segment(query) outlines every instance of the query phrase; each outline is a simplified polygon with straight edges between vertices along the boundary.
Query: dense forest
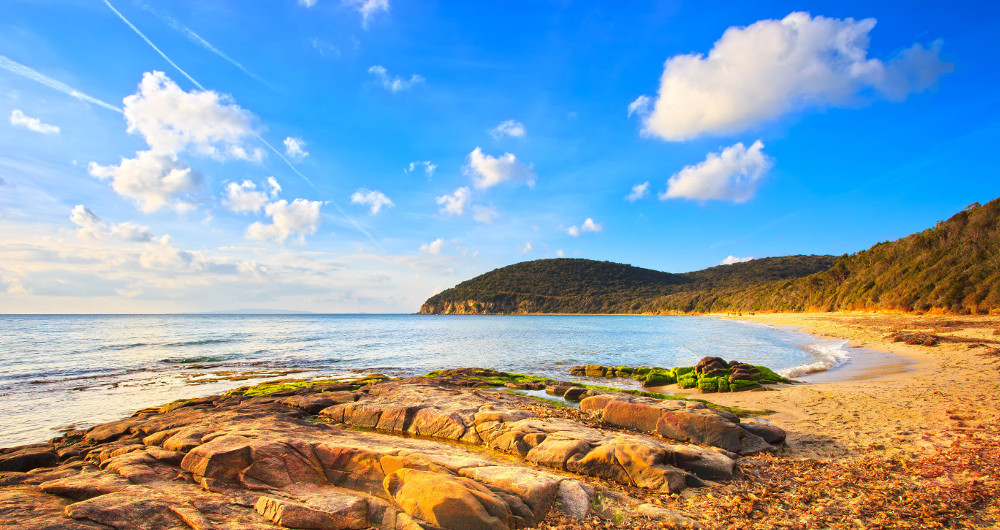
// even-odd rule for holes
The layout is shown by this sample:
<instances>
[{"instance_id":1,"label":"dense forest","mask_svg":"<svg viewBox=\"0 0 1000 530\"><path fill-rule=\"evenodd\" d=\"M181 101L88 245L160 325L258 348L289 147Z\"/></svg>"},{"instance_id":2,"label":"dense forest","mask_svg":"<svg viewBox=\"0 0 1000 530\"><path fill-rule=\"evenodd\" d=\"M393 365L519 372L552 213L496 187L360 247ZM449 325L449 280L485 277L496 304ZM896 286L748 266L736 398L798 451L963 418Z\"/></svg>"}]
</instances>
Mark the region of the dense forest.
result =
<instances>
[{"instance_id":1,"label":"dense forest","mask_svg":"<svg viewBox=\"0 0 1000 530\"><path fill-rule=\"evenodd\" d=\"M748 311L804 311L865 310L938 311L954 313L985 313L1000 310L1000 198L983 205L974 204L932 228L895 241L880 243L864 251L838 257L804 255L757 259L678 275L616 263L579 259L548 259L525 262L498 269L461 283L428 299L419 311L423 313L523 314L534 313L642 313Z\"/></svg>"}]
</instances>

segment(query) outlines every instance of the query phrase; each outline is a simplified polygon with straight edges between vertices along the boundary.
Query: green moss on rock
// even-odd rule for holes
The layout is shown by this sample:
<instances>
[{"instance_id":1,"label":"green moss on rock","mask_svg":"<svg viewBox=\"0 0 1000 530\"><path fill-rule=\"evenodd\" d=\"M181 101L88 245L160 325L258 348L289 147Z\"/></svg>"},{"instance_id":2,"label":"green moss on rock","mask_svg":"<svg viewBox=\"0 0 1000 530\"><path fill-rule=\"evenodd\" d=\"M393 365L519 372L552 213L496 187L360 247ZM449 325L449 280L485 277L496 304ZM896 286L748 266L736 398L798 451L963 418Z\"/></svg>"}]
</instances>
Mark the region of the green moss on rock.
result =
<instances>
[{"instance_id":1,"label":"green moss on rock","mask_svg":"<svg viewBox=\"0 0 1000 530\"><path fill-rule=\"evenodd\" d=\"M643 387L654 387L663 386L676 383L676 379L671 371L666 371L654 370L647 374L643 382Z\"/></svg>"}]
</instances>

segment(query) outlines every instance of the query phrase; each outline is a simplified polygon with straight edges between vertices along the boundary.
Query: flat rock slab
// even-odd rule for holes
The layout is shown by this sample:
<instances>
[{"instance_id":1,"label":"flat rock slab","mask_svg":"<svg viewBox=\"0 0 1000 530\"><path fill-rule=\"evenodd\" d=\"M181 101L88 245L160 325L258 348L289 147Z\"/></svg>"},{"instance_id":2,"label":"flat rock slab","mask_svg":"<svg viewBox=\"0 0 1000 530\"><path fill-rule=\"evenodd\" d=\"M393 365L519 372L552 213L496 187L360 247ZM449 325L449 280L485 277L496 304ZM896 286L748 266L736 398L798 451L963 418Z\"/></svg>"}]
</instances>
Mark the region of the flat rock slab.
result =
<instances>
[{"instance_id":1,"label":"flat rock slab","mask_svg":"<svg viewBox=\"0 0 1000 530\"><path fill-rule=\"evenodd\" d=\"M656 400L623 394L585 396L580 406L590 420L598 413L616 429L598 428L573 420L577 413L542 418L535 415L545 404L528 397L483 389L452 376L445 379L417 378L372 384L358 391L336 388L323 392L299 389L279 397L217 396L170 404L134 417L55 438L52 443L0 450L0 461L10 469L0 474L0 526L43 528L242 528L391 528L395 529L454 528L516 529L539 525L553 510L580 521L588 517L595 490L580 476L604 479L635 487L671 493L712 480L731 479L736 465L734 452L768 451L784 432L764 422L747 422L697 403ZM672 437L696 441L712 440L726 450L664 441L660 436L670 428ZM589 392L575 386L563 385L578 398ZM672 524L668 513L646 514Z\"/></svg>"},{"instance_id":2,"label":"flat rock slab","mask_svg":"<svg viewBox=\"0 0 1000 530\"><path fill-rule=\"evenodd\" d=\"M284 527L290 528L332 530L359 529L368 527L368 505L363 497L328 490L318 491L308 499L308 503L296 502L284 498L269 496L261 496L255 504L255 510L266 519Z\"/></svg>"}]
</instances>

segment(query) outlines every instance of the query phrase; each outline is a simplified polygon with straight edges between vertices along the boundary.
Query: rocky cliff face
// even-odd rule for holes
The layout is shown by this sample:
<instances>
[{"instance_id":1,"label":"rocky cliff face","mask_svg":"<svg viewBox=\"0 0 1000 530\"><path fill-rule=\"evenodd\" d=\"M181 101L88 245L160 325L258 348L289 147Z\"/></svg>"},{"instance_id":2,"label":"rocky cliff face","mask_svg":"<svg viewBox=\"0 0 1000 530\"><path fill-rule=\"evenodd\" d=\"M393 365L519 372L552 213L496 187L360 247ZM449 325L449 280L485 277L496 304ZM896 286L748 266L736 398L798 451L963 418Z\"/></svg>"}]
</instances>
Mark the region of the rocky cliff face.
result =
<instances>
[{"instance_id":1,"label":"rocky cliff face","mask_svg":"<svg viewBox=\"0 0 1000 530\"><path fill-rule=\"evenodd\" d=\"M536 313L535 304L529 301L522 301L516 304L510 303L500 303L470 299L458 302L447 300L435 302L425 302L419 310L419 314L442 314L465 315L504 314L529 314Z\"/></svg>"}]
</instances>

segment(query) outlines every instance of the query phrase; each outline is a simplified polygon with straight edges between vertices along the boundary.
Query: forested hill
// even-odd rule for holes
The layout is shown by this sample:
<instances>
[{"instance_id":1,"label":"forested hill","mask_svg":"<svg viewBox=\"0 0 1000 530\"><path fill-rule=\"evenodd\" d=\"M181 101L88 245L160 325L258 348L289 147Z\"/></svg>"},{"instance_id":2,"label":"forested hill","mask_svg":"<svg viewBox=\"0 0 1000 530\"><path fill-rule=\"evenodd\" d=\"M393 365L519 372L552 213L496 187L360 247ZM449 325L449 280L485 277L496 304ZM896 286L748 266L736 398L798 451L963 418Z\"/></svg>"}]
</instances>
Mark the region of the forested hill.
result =
<instances>
[{"instance_id":1,"label":"forested hill","mask_svg":"<svg viewBox=\"0 0 1000 530\"><path fill-rule=\"evenodd\" d=\"M605 313L632 313L657 312L661 310L657 302L676 294L747 288L764 281L793 279L829 269L837 258L830 256L790 256L777 258L766 258L730 265L724 265L690 273L674 274L609 262L567 258L536 260L503 267L469 280L429 298L421 308L420 313L443 314Z\"/></svg>"},{"instance_id":2,"label":"forested hill","mask_svg":"<svg viewBox=\"0 0 1000 530\"><path fill-rule=\"evenodd\" d=\"M760 259L680 274L673 274L616 263L579 259L547 259L516 264L491 271L429 298L420 309L420 313L441 314L623 313L704 312L740 310L779 311L823 311L859 309L917 311L939 310L956 313L982 313L1000 309L1000 198L981 206L977 203L930 229L895 241L880 243L867 250L845 256L792 256Z\"/></svg>"}]
</instances>

